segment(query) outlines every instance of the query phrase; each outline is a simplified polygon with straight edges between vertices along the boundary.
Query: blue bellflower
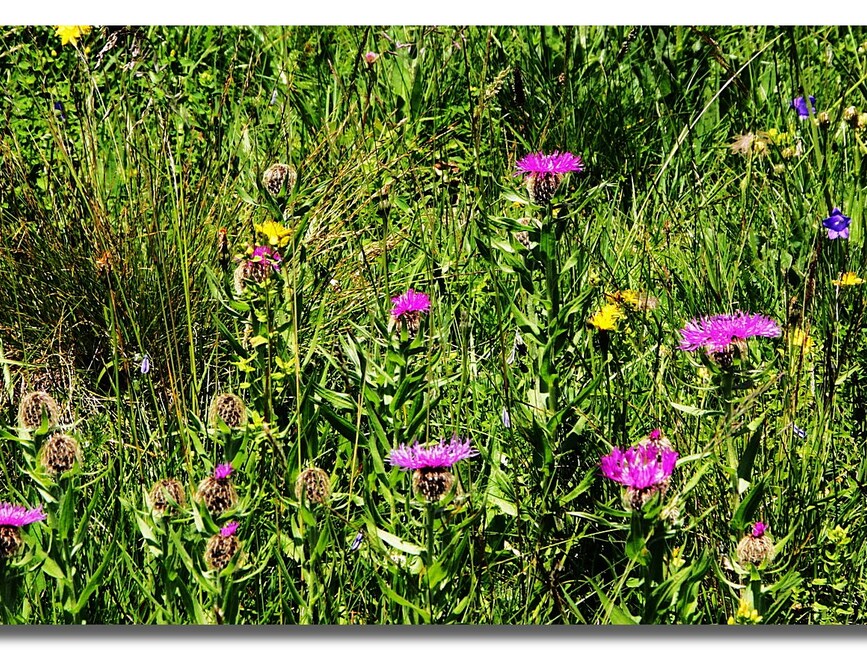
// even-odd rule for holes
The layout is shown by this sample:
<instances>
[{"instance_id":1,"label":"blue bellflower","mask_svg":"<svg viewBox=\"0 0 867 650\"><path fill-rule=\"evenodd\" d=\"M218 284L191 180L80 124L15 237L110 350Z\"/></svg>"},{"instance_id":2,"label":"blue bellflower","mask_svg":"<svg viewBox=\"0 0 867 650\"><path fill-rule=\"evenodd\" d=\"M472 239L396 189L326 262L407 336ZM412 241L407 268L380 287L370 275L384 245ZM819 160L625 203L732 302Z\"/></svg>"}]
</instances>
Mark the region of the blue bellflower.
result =
<instances>
[{"instance_id":1,"label":"blue bellflower","mask_svg":"<svg viewBox=\"0 0 867 650\"><path fill-rule=\"evenodd\" d=\"M845 239L849 239L849 226L851 222L851 218L845 216L839 208L834 208L829 217L823 220L822 224L827 230L829 240L840 238Z\"/></svg>"},{"instance_id":2,"label":"blue bellflower","mask_svg":"<svg viewBox=\"0 0 867 650\"><path fill-rule=\"evenodd\" d=\"M798 114L799 119L804 120L810 117L811 111L814 115L816 111L815 106L816 101L815 97L811 95L809 99L811 106L808 107L806 98L799 96L792 100L789 107L795 109Z\"/></svg>"}]
</instances>

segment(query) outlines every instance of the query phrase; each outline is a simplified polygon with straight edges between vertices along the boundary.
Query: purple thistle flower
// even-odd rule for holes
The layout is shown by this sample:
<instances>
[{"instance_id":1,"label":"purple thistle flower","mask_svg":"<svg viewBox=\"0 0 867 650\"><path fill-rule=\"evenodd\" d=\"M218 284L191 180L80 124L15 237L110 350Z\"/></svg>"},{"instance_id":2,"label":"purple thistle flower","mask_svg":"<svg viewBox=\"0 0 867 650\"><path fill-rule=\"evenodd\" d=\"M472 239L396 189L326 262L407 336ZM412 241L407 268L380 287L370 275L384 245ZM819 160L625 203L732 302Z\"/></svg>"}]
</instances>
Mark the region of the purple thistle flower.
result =
<instances>
[{"instance_id":1,"label":"purple thistle flower","mask_svg":"<svg viewBox=\"0 0 867 650\"><path fill-rule=\"evenodd\" d=\"M839 208L834 208L829 217L823 220L822 224L827 230L828 238L833 239L840 238L845 239L849 239L849 226L851 222L851 218L845 216Z\"/></svg>"},{"instance_id":2,"label":"purple thistle flower","mask_svg":"<svg viewBox=\"0 0 867 650\"><path fill-rule=\"evenodd\" d=\"M229 537L235 534L236 531L239 526L239 522L231 522L225 526L221 529L219 534L223 537Z\"/></svg>"},{"instance_id":3,"label":"purple thistle flower","mask_svg":"<svg viewBox=\"0 0 867 650\"><path fill-rule=\"evenodd\" d=\"M478 455L478 451L472 448L470 440L464 442L454 436L449 443L440 442L432 446L426 446L419 442L410 447L403 444L398 448L391 451L389 457L390 464L398 467L402 470L413 470L427 468L446 468L461 460Z\"/></svg>"},{"instance_id":4,"label":"purple thistle flower","mask_svg":"<svg viewBox=\"0 0 867 650\"><path fill-rule=\"evenodd\" d=\"M700 317L691 321L680 331L681 339L679 350L692 351L702 347L709 353L719 352L726 349L737 340L744 340L751 337L761 337L772 338L779 337L782 333L781 329L774 320L759 314L748 314L740 311L732 315L723 314L706 317Z\"/></svg>"},{"instance_id":5,"label":"purple thistle flower","mask_svg":"<svg viewBox=\"0 0 867 650\"><path fill-rule=\"evenodd\" d=\"M42 510L42 505L29 510L23 506L17 506L10 503L0 503L0 526L9 526L19 528L35 522L44 520L47 516Z\"/></svg>"},{"instance_id":6,"label":"purple thistle flower","mask_svg":"<svg viewBox=\"0 0 867 650\"><path fill-rule=\"evenodd\" d=\"M213 475L216 480L222 480L227 478L233 473L233 469L230 463L224 463L226 464L221 464L216 467Z\"/></svg>"},{"instance_id":7,"label":"purple thistle flower","mask_svg":"<svg viewBox=\"0 0 867 650\"><path fill-rule=\"evenodd\" d=\"M616 446L610 453L600 459L600 466L604 475L608 478L635 490L646 490L664 484L671 475L676 465L678 453L672 449L657 445L651 444L632 446L624 452Z\"/></svg>"},{"instance_id":8,"label":"purple thistle flower","mask_svg":"<svg viewBox=\"0 0 867 650\"><path fill-rule=\"evenodd\" d=\"M394 306L391 313L396 320L408 312L410 314L429 311L431 303L428 295L409 289L406 293L399 296L392 297L391 300Z\"/></svg>"},{"instance_id":9,"label":"purple thistle flower","mask_svg":"<svg viewBox=\"0 0 867 650\"><path fill-rule=\"evenodd\" d=\"M809 99L811 106L808 108L807 101L803 96L799 96L792 100L789 107L795 109L798 114L799 119L804 120L809 118L811 112L815 113L815 107L816 99L812 94Z\"/></svg>"},{"instance_id":10,"label":"purple thistle flower","mask_svg":"<svg viewBox=\"0 0 867 650\"><path fill-rule=\"evenodd\" d=\"M571 172L581 172L585 169L581 157L572 153L556 151L552 154L544 154L540 152L528 154L518 161L515 175L526 174L563 174Z\"/></svg>"},{"instance_id":11,"label":"purple thistle flower","mask_svg":"<svg viewBox=\"0 0 867 650\"><path fill-rule=\"evenodd\" d=\"M765 533L768 527L766 524L760 521L758 521L753 524L752 534L751 532L752 537L757 538L762 537Z\"/></svg>"}]
</instances>

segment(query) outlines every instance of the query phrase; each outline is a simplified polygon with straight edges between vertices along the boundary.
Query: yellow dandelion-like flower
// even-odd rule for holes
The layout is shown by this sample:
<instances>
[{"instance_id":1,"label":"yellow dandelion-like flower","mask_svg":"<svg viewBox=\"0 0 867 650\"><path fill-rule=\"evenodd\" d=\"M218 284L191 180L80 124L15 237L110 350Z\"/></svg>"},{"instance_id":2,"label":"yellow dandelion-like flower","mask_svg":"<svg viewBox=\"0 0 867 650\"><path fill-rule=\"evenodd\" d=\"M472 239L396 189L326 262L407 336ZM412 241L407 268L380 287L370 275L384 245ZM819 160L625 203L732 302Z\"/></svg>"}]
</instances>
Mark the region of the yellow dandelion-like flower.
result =
<instances>
[{"instance_id":1,"label":"yellow dandelion-like flower","mask_svg":"<svg viewBox=\"0 0 867 650\"><path fill-rule=\"evenodd\" d=\"M609 302L614 304L621 303L627 304L633 307L637 307L639 305L640 295L637 291L630 289L625 289L627 290L618 291L613 294L606 294L606 297Z\"/></svg>"},{"instance_id":2,"label":"yellow dandelion-like flower","mask_svg":"<svg viewBox=\"0 0 867 650\"><path fill-rule=\"evenodd\" d=\"M60 37L62 46L69 44L76 45L79 38L88 34L92 30L92 26L87 25L75 26L55 26L56 36Z\"/></svg>"},{"instance_id":3,"label":"yellow dandelion-like flower","mask_svg":"<svg viewBox=\"0 0 867 650\"><path fill-rule=\"evenodd\" d=\"M283 247L288 244L292 233L288 228L270 219L263 224L254 226L256 230L267 237L269 245Z\"/></svg>"},{"instance_id":4,"label":"yellow dandelion-like flower","mask_svg":"<svg viewBox=\"0 0 867 650\"><path fill-rule=\"evenodd\" d=\"M616 329L616 324L619 319L623 317L623 312L617 304L609 303L605 305L588 320L588 323L599 330L605 330L610 331Z\"/></svg>"},{"instance_id":5,"label":"yellow dandelion-like flower","mask_svg":"<svg viewBox=\"0 0 867 650\"><path fill-rule=\"evenodd\" d=\"M790 347L796 349L803 348L804 353L808 353L813 348L814 340L805 331L799 328L792 329L788 335L788 342Z\"/></svg>"},{"instance_id":6,"label":"yellow dandelion-like flower","mask_svg":"<svg viewBox=\"0 0 867 650\"><path fill-rule=\"evenodd\" d=\"M865 280L859 277L853 272L849 271L842 274L840 280L833 280L832 283L833 285L846 287L847 286L853 286L861 284L865 282Z\"/></svg>"}]
</instances>

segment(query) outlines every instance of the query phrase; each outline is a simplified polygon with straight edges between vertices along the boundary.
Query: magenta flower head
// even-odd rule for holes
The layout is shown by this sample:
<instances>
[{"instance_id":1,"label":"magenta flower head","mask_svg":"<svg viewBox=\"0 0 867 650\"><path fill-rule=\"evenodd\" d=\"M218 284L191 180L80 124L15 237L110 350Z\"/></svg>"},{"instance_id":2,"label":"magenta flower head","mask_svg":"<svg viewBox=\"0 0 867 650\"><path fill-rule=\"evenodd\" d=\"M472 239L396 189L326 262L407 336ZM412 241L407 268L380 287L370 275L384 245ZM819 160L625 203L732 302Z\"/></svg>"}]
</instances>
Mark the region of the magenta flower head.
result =
<instances>
[{"instance_id":1,"label":"magenta flower head","mask_svg":"<svg viewBox=\"0 0 867 650\"><path fill-rule=\"evenodd\" d=\"M392 450L389 457L390 464L398 467L402 470L451 467L456 462L478 455L478 451L473 449L470 440L462 441L454 436L449 443L440 442L434 445L430 446L417 442L411 447L401 444L399 448Z\"/></svg>"},{"instance_id":2,"label":"magenta flower head","mask_svg":"<svg viewBox=\"0 0 867 650\"><path fill-rule=\"evenodd\" d=\"M657 486L668 480L676 465L678 453L672 449L662 447L652 444L632 446L624 452L616 447L608 455L601 457L600 464L603 474L608 478L636 490L643 490Z\"/></svg>"},{"instance_id":3,"label":"magenta flower head","mask_svg":"<svg viewBox=\"0 0 867 650\"><path fill-rule=\"evenodd\" d=\"M19 528L35 522L44 520L47 516L42 510L42 505L32 509L28 509L22 506L18 506L8 503L0 503L0 527L6 526Z\"/></svg>"},{"instance_id":4,"label":"magenta flower head","mask_svg":"<svg viewBox=\"0 0 867 650\"><path fill-rule=\"evenodd\" d=\"M797 112L799 119L804 120L809 118L811 112L815 114L815 108L816 98L812 94L809 98L811 106L808 107L806 99L802 96L795 97L790 104L790 108L794 109Z\"/></svg>"},{"instance_id":5,"label":"magenta flower head","mask_svg":"<svg viewBox=\"0 0 867 650\"><path fill-rule=\"evenodd\" d=\"M845 239L849 239L849 226L851 222L851 218L845 216L839 208L834 208L829 217L823 220L822 224L827 230L828 238L833 239L840 238Z\"/></svg>"},{"instance_id":6,"label":"magenta flower head","mask_svg":"<svg viewBox=\"0 0 867 650\"><path fill-rule=\"evenodd\" d=\"M20 527L45 519L46 515L42 511L42 505L32 509L7 503L0 503L0 559L8 558L12 556L22 547L23 541L20 531Z\"/></svg>"},{"instance_id":7,"label":"magenta flower head","mask_svg":"<svg viewBox=\"0 0 867 650\"><path fill-rule=\"evenodd\" d=\"M239 522L231 522L225 526L221 529L219 534L223 537L229 537L235 534L236 531L239 526Z\"/></svg>"},{"instance_id":8,"label":"magenta flower head","mask_svg":"<svg viewBox=\"0 0 867 650\"><path fill-rule=\"evenodd\" d=\"M372 51L369 51L363 55L365 61L368 66L372 66L380 56L377 53Z\"/></svg>"},{"instance_id":9,"label":"magenta flower head","mask_svg":"<svg viewBox=\"0 0 867 650\"><path fill-rule=\"evenodd\" d=\"M390 298L394 306L391 312L391 316L397 324L399 330L405 325L410 333L413 337L417 334L420 324L421 314L430 310L431 302L428 295L409 289L406 293Z\"/></svg>"},{"instance_id":10,"label":"magenta flower head","mask_svg":"<svg viewBox=\"0 0 867 650\"><path fill-rule=\"evenodd\" d=\"M754 538L762 537L765 533L768 527L764 522L758 521L753 524L752 535Z\"/></svg>"},{"instance_id":11,"label":"magenta flower head","mask_svg":"<svg viewBox=\"0 0 867 650\"><path fill-rule=\"evenodd\" d=\"M258 246L254 248L251 258L247 262L248 266L253 265L257 265L262 268L268 270L279 271L280 263L282 259L278 251L274 250L268 246Z\"/></svg>"},{"instance_id":12,"label":"magenta flower head","mask_svg":"<svg viewBox=\"0 0 867 650\"><path fill-rule=\"evenodd\" d=\"M736 354L741 358L746 356L746 339L753 337L775 338L780 336L782 331L778 324L772 319L759 314L748 314L740 311L732 315L726 314L700 317L691 321L680 331L681 341L678 348L687 351L693 351L702 347L722 368L729 368Z\"/></svg>"},{"instance_id":13,"label":"magenta flower head","mask_svg":"<svg viewBox=\"0 0 867 650\"><path fill-rule=\"evenodd\" d=\"M216 467L213 475L216 480L222 480L227 478L233 473L233 469L230 463L224 463L226 464L221 464Z\"/></svg>"},{"instance_id":14,"label":"magenta flower head","mask_svg":"<svg viewBox=\"0 0 867 650\"><path fill-rule=\"evenodd\" d=\"M518 161L516 175L526 174L525 183L532 199L535 203L544 204L548 203L562 180L564 175L571 172L579 173L584 171L584 165L580 156L567 152L556 151L552 154L544 154L540 152L528 154Z\"/></svg>"},{"instance_id":15,"label":"magenta flower head","mask_svg":"<svg viewBox=\"0 0 867 650\"><path fill-rule=\"evenodd\" d=\"M404 471L413 470L413 486L415 493L429 502L439 501L450 491L454 484L454 477L448 469L457 462L479 454L478 450L473 449L469 440L464 442L454 436L449 443L440 442L430 447L417 442L411 447L401 444L400 447L391 451L389 457L390 464Z\"/></svg>"}]
</instances>

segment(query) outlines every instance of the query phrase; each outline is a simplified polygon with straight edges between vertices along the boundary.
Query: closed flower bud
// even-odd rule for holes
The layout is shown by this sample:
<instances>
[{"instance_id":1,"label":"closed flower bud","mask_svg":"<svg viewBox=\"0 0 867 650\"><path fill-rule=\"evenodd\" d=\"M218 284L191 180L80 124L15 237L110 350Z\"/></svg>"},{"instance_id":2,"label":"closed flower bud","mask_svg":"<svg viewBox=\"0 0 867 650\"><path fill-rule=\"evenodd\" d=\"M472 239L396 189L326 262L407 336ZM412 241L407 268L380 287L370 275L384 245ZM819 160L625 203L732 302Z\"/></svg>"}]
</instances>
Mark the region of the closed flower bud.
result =
<instances>
[{"instance_id":1,"label":"closed flower bud","mask_svg":"<svg viewBox=\"0 0 867 650\"><path fill-rule=\"evenodd\" d=\"M18 418L18 423L21 428L31 430L39 428L42 424L44 414L48 421L49 428L56 426L59 418L59 408L56 401L47 392L41 391L36 391L24 394L19 405Z\"/></svg>"},{"instance_id":2,"label":"closed flower bud","mask_svg":"<svg viewBox=\"0 0 867 650\"><path fill-rule=\"evenodd\" d=\"M62 474L72 469L81 459L80 447L74 438L64 433L56 432L49 436L40 451L39 458L40 463L48 474L54 476Z\"/></svg>"},{"instance_id":3,"label":"closed flower bud","mask_svg":"<svg viewBox=\"0 0 867 650\"><path fill-rule=\"evenodd\" d=\"M323 470L315 467L311 467L304 470L299 474L295 484L295 491L296 497L300 502L305 498L307 502L322 504L330 497L330 479L327 473Z\"/></svg>"},{"instance_id":4,"label":"closed flower bud","mask_svg":"<svg viewBox=\"0 0 867 650\"><path fill-rule=\"evenodd\" d=\"M223 393L214 397L209 410L209 422L212 427L217 427L220 420L226 424L229 428L236 428L244 426L247 421L246 407L242 399L236 395L231 393Z\"/></svg>"}]
</instances>

